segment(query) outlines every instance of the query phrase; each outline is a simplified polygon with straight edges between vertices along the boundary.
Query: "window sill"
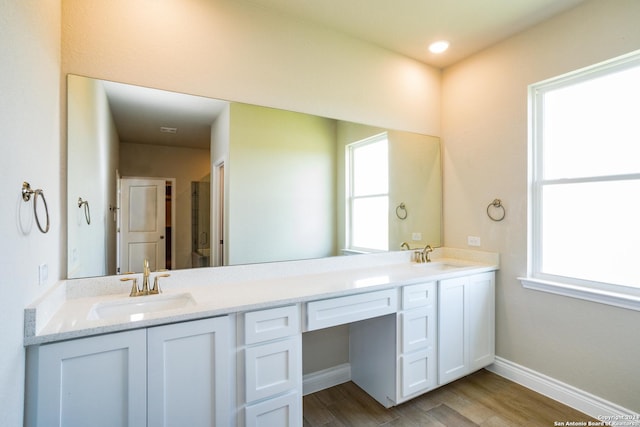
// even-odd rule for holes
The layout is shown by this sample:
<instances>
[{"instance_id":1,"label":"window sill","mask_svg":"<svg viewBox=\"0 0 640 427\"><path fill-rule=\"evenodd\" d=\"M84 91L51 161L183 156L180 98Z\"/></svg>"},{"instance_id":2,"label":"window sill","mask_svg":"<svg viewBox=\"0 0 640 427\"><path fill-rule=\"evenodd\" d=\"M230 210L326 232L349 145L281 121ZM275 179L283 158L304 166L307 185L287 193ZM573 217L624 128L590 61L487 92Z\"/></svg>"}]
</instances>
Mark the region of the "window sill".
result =
<instances>
[{"instance_id":1,"label":"window sill","mask_svg":"<svg viewBox=\"0 0 640 427\"><path fill-rule=\"evenodd\" d=\"M636 295L613 291L599 289L591 287L583 286L525 277L521 277L517 279L520 280L524 288L565 296L589 301L623 308L638 311L640 311L640 295Z\"/></svg>"}]
</instances>

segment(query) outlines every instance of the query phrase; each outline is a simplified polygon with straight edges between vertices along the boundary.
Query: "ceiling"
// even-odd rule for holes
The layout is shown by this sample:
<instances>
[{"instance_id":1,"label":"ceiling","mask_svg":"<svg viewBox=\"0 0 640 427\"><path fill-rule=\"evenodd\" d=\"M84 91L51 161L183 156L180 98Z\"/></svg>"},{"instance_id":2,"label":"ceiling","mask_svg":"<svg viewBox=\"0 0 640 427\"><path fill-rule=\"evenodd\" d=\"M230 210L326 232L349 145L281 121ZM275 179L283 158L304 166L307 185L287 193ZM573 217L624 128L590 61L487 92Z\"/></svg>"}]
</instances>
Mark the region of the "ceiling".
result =
<instances>
[{"instance_id":1,"label":"ceiling","mask_svg":"<svg viewBox=\"0 0 640 427\"><path fill-rule=\"evenodd\" d=\"M268 9L274 9L301 21L310 21L402 54L438 68L443 68L490 46L552 16L577 5L584 0L246 0ZM103 82L121 141L209 149L210 126L227 102L108 82ZM449 50L440 55L430 54L427 48L430 43L444 38L451 43ZM160 133L160 126L177 128L176 133Z\"/></svg>"},{"instance_id":2,"label":"ceiling","mask_svg":"<svg viewBox=\"0 0 640 427\"><path fill-rule=\"evenodd\" d=\"M314 22L405 55L438 68L443 68L568 9L577 5L584 0L248 0L253 3L291 15L299 19ZM446 38L450 43L449 51L439 55L432 54L427 50L429 43Z\"/></svg>"},{"instance_id":3,"label":"ceiling","mask_svg":"<svg viewBox=\"0 0 640 427\"><path fill-rule=\"evenodd\" d=\"M106 93L116 129L121 142L185 147L192 148L209 149L211 137L211 125L228 103L220 100L107 81L102 82ZM161 132L160 128L172 128L176 129L175 133Z\"/></svg>"}]
</instances>

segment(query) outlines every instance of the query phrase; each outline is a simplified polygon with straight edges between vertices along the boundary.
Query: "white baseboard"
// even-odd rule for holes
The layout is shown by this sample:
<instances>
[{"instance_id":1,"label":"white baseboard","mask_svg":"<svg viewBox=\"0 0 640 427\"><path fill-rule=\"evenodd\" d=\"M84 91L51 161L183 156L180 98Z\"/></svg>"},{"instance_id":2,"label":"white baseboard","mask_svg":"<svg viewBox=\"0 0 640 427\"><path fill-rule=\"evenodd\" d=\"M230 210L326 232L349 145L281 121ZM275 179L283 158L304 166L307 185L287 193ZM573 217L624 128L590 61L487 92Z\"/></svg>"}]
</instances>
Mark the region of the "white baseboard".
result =
<instances>
[{"instance_id":1,"label":"white baseboard","mask_svg":"<svg viewBox=\"0 0 640 427\"><path fill-rule=\"evenodd\" d=\"M303 395L307 395L330 387L344 383L351 380L351 372L349 363L346 363L323 370L304 375L303 378Z\"/></svg>"},{"instance_id":2,"label":"white baseboard","mask_svg":"<svg viewBox=\"0 0 640 427\"><path fill-rule=\"evenodd\" d=\"M612 417L611 419L620 421L626 419L638 420L640 417L637 413L582 390L500 357L496 357L495 362L486 369L530 389L553 399L582 412L594 418L603 420L603 417Z\"/></svg>"},{"instance_id":3,"label":"white baseboard","mask_svg":"<svg viewBox=\"0 0 640 427\"><path fill-rule=\"evenodd\" d=\"M613 420L621 421L627 419L640 420L640 414L570 385L500 357L496 357L495 362L485 369L557 401L597 419L608 417ZM351 372L349 362L320 371L304 375L303 380L303 395L307 395L351 380Z\"/></svg>"}]
</instances>

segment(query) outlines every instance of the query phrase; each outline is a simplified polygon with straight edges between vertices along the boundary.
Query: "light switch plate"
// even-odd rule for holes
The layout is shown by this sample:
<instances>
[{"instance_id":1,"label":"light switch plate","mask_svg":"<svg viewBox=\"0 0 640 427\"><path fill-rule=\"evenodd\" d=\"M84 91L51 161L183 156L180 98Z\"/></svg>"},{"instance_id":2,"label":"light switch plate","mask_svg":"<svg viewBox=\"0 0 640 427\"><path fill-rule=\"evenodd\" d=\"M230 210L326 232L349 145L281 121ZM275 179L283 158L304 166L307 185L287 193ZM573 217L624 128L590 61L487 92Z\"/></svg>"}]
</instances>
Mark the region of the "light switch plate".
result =
<instances>
[{"instance_id":1,"label":"light switch plate","mask_svg":"<svg viewBox=\"0 0 640 427\"><path fill-rule=\"evenodd\" d=\"M481 246L481 241L480 237L476 236L468 236L468 245L477 247Z\"/></svg>"},{"instance_id":2,"label":"light switch plate","mask_svg":"<svg viewBox=\"0 0 640 427\"><path fill-rule=\"evenodd\" d=\"M46 264L40 264L39 267L39 286L45 285L48 279L48 265Z\"/></svg>"}]
</instances>

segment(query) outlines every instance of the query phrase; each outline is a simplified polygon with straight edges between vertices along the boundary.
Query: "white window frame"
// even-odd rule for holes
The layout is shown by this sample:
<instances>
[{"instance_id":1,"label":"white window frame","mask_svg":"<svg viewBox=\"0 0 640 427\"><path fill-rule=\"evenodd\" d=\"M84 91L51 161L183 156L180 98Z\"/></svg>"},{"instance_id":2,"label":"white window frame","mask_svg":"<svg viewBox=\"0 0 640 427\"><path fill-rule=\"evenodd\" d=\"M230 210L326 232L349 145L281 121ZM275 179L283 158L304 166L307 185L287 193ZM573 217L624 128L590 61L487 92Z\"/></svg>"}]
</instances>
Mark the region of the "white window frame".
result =
<instances>
[{"instance_id":1,"label":"white window frame","mask_svg":"<svg viewBox=\"0 0 640 427\"><path fill-rule=\"evenodd\" d=\"M628 309L640 311L640 288L630 287L552 275L541 272L541 211L542 207L541 192L542 186L553 184L555 180L542 180L542 138L543 96L548 91L616 72L627 68L640 66L640 50L626 55L574 72L538 83L529 86L529 179L528 246L527 276L518 278L525 288L611 305ZM614 178L605 176L600 179L592 177L564 180L568 182L603 182ZM615 177L615 179L640 179L640 173ZM597 252L610 249L594 247L594 262L597 262Z\"/></svg>"},{"instance_id":2,"label":"white window frame","mask_svg":"<svg viewBox=\"0 0 640 427\"><path fill-rule=\"evenodd\" d=\"M384 250L371 248L359 247L353 245L353 228L352 224L353 220L352 214L353 208L353 201L357 199L380 197L386 196L389 201L389 186L386 193L372 194L364 196L354 196L353 170L354 170L353 164L354 158L353 153L353 149L378 142L382 140L387 140L388 145L388 132L384 132L353 143L346 145L346 160L345 164L347 169L345 174L346 178L346 208L345 217L346 239L346 249L354 253L361 253L384 252L388 251L388 247Z\"/></svg>"}]
</instances>

